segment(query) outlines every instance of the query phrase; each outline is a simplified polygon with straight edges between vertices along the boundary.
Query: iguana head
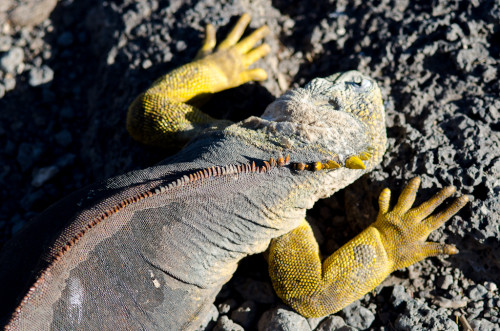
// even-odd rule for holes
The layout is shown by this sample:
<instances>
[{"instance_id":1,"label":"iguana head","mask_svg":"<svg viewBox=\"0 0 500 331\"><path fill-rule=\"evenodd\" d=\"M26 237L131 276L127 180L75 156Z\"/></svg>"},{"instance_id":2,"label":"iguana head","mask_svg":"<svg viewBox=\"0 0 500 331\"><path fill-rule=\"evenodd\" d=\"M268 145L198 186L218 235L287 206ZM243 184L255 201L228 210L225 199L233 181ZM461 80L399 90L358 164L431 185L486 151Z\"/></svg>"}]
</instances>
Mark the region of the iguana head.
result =
<instances>
[{"instance_id":1,"label":"iguana head","mask_svg":"<svg viewBox=\"0 0 500 331\"><path fill-rule=\"evenodd\" d=\"M363 162L367 169L378 164L386 148L385 116L380 90L374 80L356 71L349 71L342 73L338 73L325 78L317 78L312 80L303 88L292 89L269 105L261 117L260 127L272 134L281 136L292 146L315 146L329 154L335 154L343 165L352 157L369 158Z\"/></svg>"}]
</instances>

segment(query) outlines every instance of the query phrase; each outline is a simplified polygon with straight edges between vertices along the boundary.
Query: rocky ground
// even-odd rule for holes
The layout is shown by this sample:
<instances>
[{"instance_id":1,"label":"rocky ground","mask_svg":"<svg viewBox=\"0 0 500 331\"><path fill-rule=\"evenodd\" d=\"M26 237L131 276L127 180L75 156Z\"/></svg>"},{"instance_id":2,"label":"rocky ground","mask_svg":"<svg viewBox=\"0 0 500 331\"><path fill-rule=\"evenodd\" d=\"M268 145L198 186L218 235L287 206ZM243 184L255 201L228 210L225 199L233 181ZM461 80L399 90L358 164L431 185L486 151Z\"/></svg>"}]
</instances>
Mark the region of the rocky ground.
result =
<instances>
[{"instance_id":1,"label":"rocky ground","mask_svg":"<svg viewBox=\"0 0 500 331\"><path fill-rule=\"evenodd\" d=\"M100 1L6 0L0 6L0 211L0 245L46 207L74 190L94 181L153 164L169 153L145 148L128 138L124 124L128 104L159 75L193 58L201 42L204 24L211 23L220 28L219 39L244 11L253 15L252 29L266 23L272 31L266 41L272 48L271 54L257 64L269 72L269 80L261 84L249 84L214 97L206 108L212 115L239 121L251 114L259 115L267 104L290 87L298 86L317 76L325 76L337 71L356 69L376 79L382 89L387 111L389 147L381 167L331 198L320 202L308 215L324 252L330 253L363 229L376 215L378 194L385 185L397 193L408 179L420 174L423 183L419 201L427 199L442 186L453 184L463 194L469 194L473 201L442 228L431 235L431 240L456 244L461 254L447 258L433 258L393 274L371 293L340 312L324 319L305 319L282 305L271 289L264 260L257 256L243 261L236 275L221 291L207 328L217 330L354 330L358 329L437 330L466 330L468 322L476 330L500 330L500 297L497 285L500 281L500 85L498 79L500 64L500 1L368 1L200 0L144 0Z\"/></svg>"}]
</instances>

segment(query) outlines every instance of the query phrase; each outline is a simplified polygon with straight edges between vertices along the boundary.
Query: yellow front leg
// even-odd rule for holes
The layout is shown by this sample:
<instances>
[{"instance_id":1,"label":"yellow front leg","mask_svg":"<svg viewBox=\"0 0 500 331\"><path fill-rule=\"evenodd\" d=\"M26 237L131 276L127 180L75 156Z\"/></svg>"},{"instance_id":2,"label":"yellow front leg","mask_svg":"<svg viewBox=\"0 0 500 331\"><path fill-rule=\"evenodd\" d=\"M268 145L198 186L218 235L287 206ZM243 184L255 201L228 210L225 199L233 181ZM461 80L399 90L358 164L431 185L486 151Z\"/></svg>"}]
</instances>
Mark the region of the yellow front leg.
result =
<instances>
[{"instance_id":1,"label":"yellow front leg","mask_svg":"<svg viewBox=\"0 0 500 331\"><path fill-rule=\"evenodd\" d=\"M270 49L266 43L254 48L254 45L264 37L270 30L265 26L261 27L242 40L240 39L250 21L250 15L243 14L225 40L223 40L216 49L215 30L212 25L207 25L204 43L195 60L174 70L155 81L149 89L137 97L129 107L127 118L127 129L133 138L143 143L151 145L164 145L177 140L185 141L199 131L209 126L226 126L229 121L218 121L205 114L193 105L204 96L238 86L250 81L259 81L267 79L267 74L262 68L248 69L250 65L268 53Z\"/></svg>"},{"instance_id":2,"label":"yellow front leg","mask_svg":"<svg viewBox=\"0 0 500 331\"><path fill-rule=\"evenodd\" d=\"M453 245L425 242L430 233L459 211L468 201L467 196L458 197L446 210L428 217L442 202L454 192L454 187L446 187L428 201L418 207L411 209L421 179L414 177L403 191L394 209L389 212L390 191L386 189L382 192L379 199L380 210L377 221L322 262L318 246L308 223L304 220L299 227L271 242L268 259L270 276L277 294L287 304L306 317L318 317L337 312L370 291L386 278L392 271L408 266L427 257L443 254L455 254L459 252Z\"/></svg>"}]
</instances>

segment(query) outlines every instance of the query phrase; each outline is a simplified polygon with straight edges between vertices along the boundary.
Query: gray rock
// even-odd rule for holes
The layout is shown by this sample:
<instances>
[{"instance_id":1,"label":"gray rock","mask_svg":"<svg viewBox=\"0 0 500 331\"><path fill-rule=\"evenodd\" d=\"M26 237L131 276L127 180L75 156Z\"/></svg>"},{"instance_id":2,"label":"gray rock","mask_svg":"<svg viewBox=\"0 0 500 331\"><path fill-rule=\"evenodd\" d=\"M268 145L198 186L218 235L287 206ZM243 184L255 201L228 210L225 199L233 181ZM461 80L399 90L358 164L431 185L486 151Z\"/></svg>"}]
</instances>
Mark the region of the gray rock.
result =
<instances>
[{"instance_id":1,"label":"gray rock","mask_svg":"<svg viewBox=\"0 0 500 331\"><path fill-rule=\"evenodd\" d=\"M474 331L500 331L500 326L495 324L491 322L486 319L476 319L469 322Z\"/></svg>"},{"instance_id":2,"label":"gray rock","mask_svg":"<svg viewBox=\"0 0 500 331\"><path fill-rule=\"evenodd\" d=\"M61 146L65 147L69 146L72 142L72 136L70 132L66 130L63 130L54 135L54 136L56 143L60 145Z\"/></svg>"},{"instance_id":3,"label":"gray rock","mask_svg":"<svg viewBox=\"0 0 500 331\"><path fill-rule=\"evenodd\" d=\"M478 301L472 302L471 301L470 306L475 309L480 309L481 311L484 307L484 301L480 300L482 301Z\"/></svg>"},{"instance_id":4,"label":"gray rock","mask_svg":"<svg viewBox=\"0 0 500 331\"><path fill-rule=\"evenodd\" d=\"M478 285L471 287L469 291L468 296L472 301L476 301L480 300L484 298L488 292L488 291L483 285L479 284Z\"/></svg>"},{"instance_id":5,"label":"gray rock","mask_svg":"<svg viewBox=\"0 0 500 331\"><path fill-rule=\"evenodd\" d=\"M41 67L35 67L30 70L29 77L29 84L34 87L50 82L53 80L54 73L52 69L46 65L42 65Z\"/></svg>"},{"instance_id":6,"label":"gray rock","mask_svg":"<svg viewBox=\"0 0 500 331\"><path fill-rule=\"evenodd\" d=\"M463 37L463 32L459 25L455 23L452 23L448 28L448 30L446 34L446 39L449 41L454 41L462 37Z\"/></svg>"},{"instance_id":7,"label":"gray rock","mask_svg":"<svg viewBox=\"0 0 500 331\"><path fill-rule=\"evenodd\" d=\"M23 219L21 217L19 214L17 214L13 217L13 221L12 223L14 224L11 230L11 233L12 235L16 233L23 228L26 223L27 222Z\"/></svg>"},{"instance_id":8,"label":"gray rock","mask_svg":"<svg viewBox=\"0 0 500 331\"><path fill-rule=\"evenodd\" d=\"M483 62L488 55L488 51L482 43L475 43L471 48L467 49L463 49L459 51L455 59L457 68L465 72L469 72L473 70L477 64Z\"/></svg>"},{"instance_id":9,"label":"gray rock","mask_svg":"<svg viewBox=\"0 0 500 331\"><path fill-rule=\"evenodd\" d=\"M375 319L375 315L371 311L364 307L360 306L359 301L356 302L348 306L341 311L344 317L345 322L350 326L360 329L365 329L369 328Z\"/></svg>"},{"instance_id":10,"label":"gray rock","mask_svg":"<svg viewBox=\"0 0 500 331\"><path fill-rule=\"evenodd\" d=\"M433 310L426 303L411 299L406 305L404 312L398 316L395 322L395 326L396 330L402 330L423 331L434 330L438 331L443 330L450 330L458 331L458 327L456 323L453 322L443 309Z\"/></svg>"},{"instance_id":11,"label":"gray rock","mask_svg":"<svg viewBox=\"0 0 500 331\"><path fill-rule=\"evenodd\" d=\"M5 87L5 91L7 92L12 90L15 88L16 84L16 80L11 74L7 74L5 78L3 83Z\"/></svg>"},{"instance_id":12,"label":"gray rock","mask_svg":"<svg viewBox=\"0 0 500 331\"><path fill-rule=\"evenodd\" d=\"M395 285L393 289L391 297L391 301L394 307L398 307L401 303L410 301L411 297L406 293L405 288L401 285Z\"/></svg>"},{"instance_id":13,"label":"gray rock","mask_svg":"<svg viewBox=\"0 0 500 331\"><path fill-rule=\"evenodd\" d=\"M19 147L16 159L20 166L23 172L32 167L35 162L39 159L43 152L43 148L41 144L37 143L33 144L26 143L22 143Z\"/></svg>"},{"instance_id":14,"label":"gray rock","mask_svg":"<svg viewBox=\"0 0 500 331\"><path fill-rule=\"evenodd\" d=\"M448 274L447 275L438 277L436 285L441 288L441 289L446 290L453 284L453 276Z\"/></svg>"},{"instance_id":15,"label":"gray rock","mask_svg":"<svg viewBox=\"0 0 500 331\"><path fill-rule=\"evenodd\" d=\"M0 60L0 68L6 72L8 73L15 74L16 72L17 67L23 63L24 59L24 52L22 48L20 47L13 47L3 55Z\"/></svg>"},{"instance_id":16,"label":"gray rock","mask_svg":"<svg viewBox=\"0 0 500 331\"><path fill-rule=\"evenodd\" d=\"M56 162L56 166L62 169L63 168L69 166L73 164L76 158L75 154L69 153L67 154L65 154L58 158Z\"/></svg>"},{"instance_id":17,"label":"gray rock","mask_svg":"<svg viewBox=\"0 0 500 331\"><path fill-rule=\"evenodd\" d=\"M11 48L12 44L12 37L8 35L0 35L0 52L5 52L9 50Z\"/></svg>"},{"instance_id":18,"label":"gray rock","mask_svg":"<svg viewBox=\"0 0 500 331\"><path fill-rule=\"evenodd\" d=\"M326 317L315 330L316 331L335 331L340 329L341 328L346 326L346 324L342 317L334 315L329 315L331 316Z\"/></svg>"},{"instance_id":19,"label":"gray rock","mask_svg":"<svg viewBox=\"0 0 500 331\"><path fill-rule=\"evenodd\" d=\"M56 175L60 170L58 167L54 166L50 166L42 168L41 168L36 171L33 176L33 179L31 183L34 187L40 187Z\"/></svg>"},{"instance_id":20,"label":"gray rock","mask_svg":"<svg viewBox=\"0 0 500 331\"><path fill-rule=\"evenodd\" d=\"M0 83L0 98L3 98L4 94L5 96L6 89L4 85Z\"/></svg>"},{"instance_id":21,"label":"gray rock","mask_svg":"<svg viewBox=\"0 0 500 331\"><path fill-rule=\"evenodd\" d=\"M396 320L395 326L397 330L426 330L458 330L458 326L447 315L444 309L433 310L425 302L416 300L407 294L403 286L397 284L392 291L391 301L395 308L404 309L403 311ZM453 302L447 299L441 298L443 301L435 298L436 304L451 305L458 305L463 306L463 302ZM405 305L401 305L404 301Z\"/></svg>"},{"instance_id":22,"label":"gray rock","mask_svg":"<svg viewBox=\"0 0 500 331\"><path fill-rule=\"evenodd\" d=\"M486 65L482 75L483 80L488 83L489 82L493 81L497 76L497 71L495 66L491 65Z\"/></svg>"},{"instance_id":23,"label":"gray rock","mask_svg":"<svg viewBox=\"0 0 500 331\"><path fill-rule=\"evenodd\" d=\"M16 0L17 3L15 7L9 14L9 18L11 22L15 25L24 26L29 26L36 25L42 22L47 19L50 14L57 4L57 0Z\"/></svg>"},{"instance_id":24,"label":"gray rock","mask_svg":"<svg viewBox=\"0 0 500 331\"><path fill-rule=\"evenodd\" d=\"M153 64L151 60L149 59L145 59L142 63L142 67L143 69L147 69L151 67Z\"/></svg>"},{"instance_id":25,"label":"gray rock","mask_svg":"<svg viewBox=\"0 0 500 331\"><path fill-rule=\"evenodd\" d=\"M70 119L74 118L75 114L74 115L74 110L70 107L63 107L60 112L61 117L65 119Z\"/></svg>"},{"instance_id":26,"label":"gray rock","mask_svg":"<svg viewBox=\"0 0 500 331\"><path fill-rule=\"evenodd\" d=\"M256 306L255 302L251 301L245 301L243 304L231 313L231 319L242 326L246 329L249 328L255 319L256 315Z\"/></svg>"},{"instance_id":27,"label":"gray rock","mask_svg":"<svg viewBox=\"0 0 500 331\"><path fill-rule=\"evenodd\" d=\"M485 282L484 285L486 289L490 292L494 292L497 291L498 287L494 282Z\"/></svg>"},{"instance_id":28,"label":"gray rock","mask_svg":"<svg viewBox=\"0 0 500 331\"><path fill-rule=\"evenodd\" d=\"M244 331L245 329L240 325L234 322L226 316L221 316L218 320L216 325L213 329L213 331Z\"/></svg>"},{"instance_id":29,"label":"gray rock","mask_svg":"<svg viewBox=\"0 0 500 331\"><path fill-rule=\"evenodd\" d=\"M71 46L69 45L73 44L74 39L73 35L70 31L66 31L58 37L57 42L60 45L64 47Z\"/></svg>"},{"instance_id":30,"label":"gray rock","mask_svg":"<svg viewBox=\"0 0 500 331\"><path fill-rule=\"evenodd\" d=\"M221 314L227 314L237 306L237 302L235 299L231 298L230 298L221 303L217 306L220 315Z\"/></svg>"},{"instance_id":31,"label":"gray rock","mask_svg":"<svg viewBox=\"0 0 500 331\"><path fill-rule=\"evenodd\" d=\"M315 330L316 328L324 318L325 317L318 317L314 318L315 317L311 318L306 318L307 321L311 329Z\"/></svg>"},{"instance_id":32,"label":"gray rock","mask_svg":"<svg viewBox=\"0 0 500 331\"><path fill-rule=\"evenodd\" d=\"M187 47L187 45L185 41L181 40L179 40L179 42L178 40L176 44L175 47L176 45L176 50L179 52L184 51Z\"/></svg>"},{"instance_id":33,"label":"gray rock","mask_svg":"<svg viewBox=\"0 0 500 331\"><path fill-rule=\"evenodd\" d=\"M447 308L456 309L466 307L468 302L466 298L461 298L457 296L452 299L445 298L440 296L438 296L434 298L433 303L438 306L442 308Z\"/></svg>"},{"instance_id":34,"label":"gray rock","mask_svg":"<svg viewBox=\"0 0 500 331\"><path fill-rule=\"evenodd\" d=\"M258 323L258 331L310 331L311 329L306 319L286 306L280 306L275 308L274 308L267 311L262 315Z\"/></svg>"}]
</instances>

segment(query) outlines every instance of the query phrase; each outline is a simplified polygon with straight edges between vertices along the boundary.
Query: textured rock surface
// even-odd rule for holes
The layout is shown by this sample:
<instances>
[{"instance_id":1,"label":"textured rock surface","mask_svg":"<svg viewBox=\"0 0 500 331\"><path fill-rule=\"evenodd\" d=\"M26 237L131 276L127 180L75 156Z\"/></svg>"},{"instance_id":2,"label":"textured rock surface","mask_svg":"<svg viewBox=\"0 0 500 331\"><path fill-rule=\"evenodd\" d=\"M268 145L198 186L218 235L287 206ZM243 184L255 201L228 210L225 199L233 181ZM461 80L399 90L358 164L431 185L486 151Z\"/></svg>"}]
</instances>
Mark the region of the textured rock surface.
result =
<instances>
[{"instance_id":1,"label":"textured rock surface","mask_svg":"<svg viewBox=\"0 0 500 331\"><path fill-rule=\"evenodd\" d=\"M325 76L337 71L356 69L377 79L386 100L389 148L381 167L334 197L321 202L309 214L309 219L319 234L325 255L332 252L374 220L377 210L377 195L385 185L392 188L395 196L407 180L416 175L422 176L423 188L418 201L426 200L443 185L454 184L461 193L471 194L473 201L444 227L431 236L432 240L456 243L462 254L446 259L432 259L396 273L357 304L377 317L369 328L398 324L402 328L407 320L416 325L425 325L426 319L414 311L423 306L442 328L456 320L455 314L464 316L479 328L499 324L500 239L500 87L498 78L500 66L500 5L498 1L380 1L375 4L359 1L335 1L293 2L278 0L233 1L189 0L59 1L49 17L33 27L12 25L4 19L15 0L0 2L0 177L0 245L38 213L73 190L100 179L153 164L170 152L143 148L128 138L124 125L127 106L135 96L161 74L192 59L200 43L206 22L225 27L217 34L221 38L242 12L250 12L253 17L252 28L267 23L273 32L267 39L273 54L258 63L269 72L269 80L261 84L249 84L214 97L205 108L214 116L240 120L251 114L259 115L268 103L290 87L301 85L314 77ZM276 311L279 300L269 290L266 265L261 257L252 257L242 262L237 274L219 295L219 327L231 327L232 317L246 310L245 301L254 302L251 318L241 320L254 330L262 316ZM392 299L398 285L404 287L396 309ZM307 321L307 330L324 324L319 321ZM216 326L217 314L215 310L210 326Z\"/></svg>"}]
</instances>

